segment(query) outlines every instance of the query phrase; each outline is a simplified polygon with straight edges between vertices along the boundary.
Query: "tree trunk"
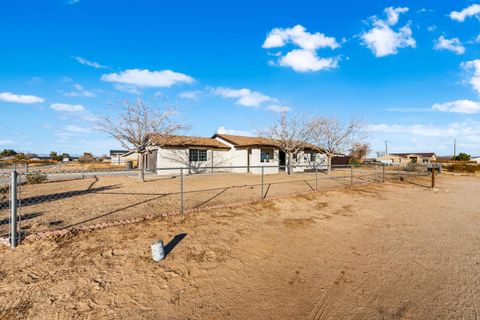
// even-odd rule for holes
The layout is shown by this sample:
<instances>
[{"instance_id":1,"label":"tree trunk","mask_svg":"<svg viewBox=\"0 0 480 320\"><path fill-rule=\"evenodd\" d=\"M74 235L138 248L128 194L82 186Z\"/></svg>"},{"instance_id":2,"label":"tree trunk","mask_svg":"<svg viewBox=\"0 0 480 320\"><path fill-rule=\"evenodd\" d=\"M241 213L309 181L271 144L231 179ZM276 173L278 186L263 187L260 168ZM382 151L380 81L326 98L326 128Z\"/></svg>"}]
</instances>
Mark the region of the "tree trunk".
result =
<instances>
[{"instance_id":1,"label":"tree trunk","mask_svg":"<svg viewBox=\"0 0 480 320\"><path fill-rule=\"evenodd\" d=\"M287 153L286 158L287 156L287 172L289 176L291 173L291 153L289 153L291 152Z\"/></svg>"},{"instance_id":2,"label":"tree trunk","mask_svg":"<svg viewBox=\"0 0 480 320\"><path fill-rule=\"evenodd\" d=\"M330 175L331 173L332 160L332 156L333 155L329 154L327 156L327 174Z\"/></svg>"},{"instance_id":3,"label":"tree trunk","mask_svg":"<svg viewBox=\"0 0 480 320\"><path fill-rule=\"evenodd\" d=\"M145 181L144 176L144 155L143 153L139 153L138 170L139 168L139 177L140 181L144 182Z\"/></svg>"}]
</instances>

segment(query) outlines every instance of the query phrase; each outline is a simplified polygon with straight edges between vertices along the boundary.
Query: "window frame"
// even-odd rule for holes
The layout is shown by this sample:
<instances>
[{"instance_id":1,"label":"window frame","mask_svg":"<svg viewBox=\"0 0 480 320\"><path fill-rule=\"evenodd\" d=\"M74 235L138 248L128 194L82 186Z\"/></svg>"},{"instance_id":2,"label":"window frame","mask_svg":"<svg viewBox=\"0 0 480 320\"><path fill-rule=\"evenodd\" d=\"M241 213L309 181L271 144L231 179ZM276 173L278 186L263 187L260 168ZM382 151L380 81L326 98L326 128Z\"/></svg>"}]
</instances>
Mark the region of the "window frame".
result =
<instances>
[{"instance_id":1,"label":"window frame","mask_svg":"<svg viewBox=\"0 0 480 320\"><path fill-rule=\"evenodd\" d=\"M189 149L189 162L207 162L208 160L208 153L206 149Z\"/></svg>"}]
</instances>

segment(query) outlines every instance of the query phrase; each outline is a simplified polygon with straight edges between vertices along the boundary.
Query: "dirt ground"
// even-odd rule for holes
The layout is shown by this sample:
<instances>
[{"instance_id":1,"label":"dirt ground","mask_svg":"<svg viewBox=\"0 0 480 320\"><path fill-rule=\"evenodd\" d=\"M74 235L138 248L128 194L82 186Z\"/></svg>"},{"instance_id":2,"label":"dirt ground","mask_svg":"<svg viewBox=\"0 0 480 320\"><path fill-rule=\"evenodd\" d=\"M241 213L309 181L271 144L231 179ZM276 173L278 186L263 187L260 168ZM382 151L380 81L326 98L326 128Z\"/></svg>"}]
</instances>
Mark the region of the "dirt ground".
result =
<instances>
[{"instance_id":1,"label":"dirt ground","mask_svg":"<svg viewBox=\"0 0 480 320\"><path fill-rule=\"evenodd\" d=\"M24 243L15 250L0 247L0 319L337 319L478 319L480 314L480 216L479 177L438 177L436 191L408 182L387 183L286 198L240 207L166 218L138 224L80 233L65 238ZM156 239L164 239L170 252L164 261L155 264L150 258L150 243Z\"/></svg>"},{"instance_id":2,"label":"dirt ground","mask_svg":"<svg viewBox=\"0 0 480 320\"><path fill-rule=\"evenodd\" d=\"M117 220L139 217L166 212L180 211L180 177L176 175L160 176L153 174L147 175L147 182L140 182L136 176L107 176L99 174L95 176L92 174L84 179L69 179L62 181L49 181L40 184L20 185L19 190L20 207L18 211L21 218L20 226L23 234L29 234L56 229L71 228ZM234 173L215 173L211 174L188 175L184 178L183 185L184 194L183 198L184 208L199 208L234 202L242 202L261 199L261 175ZM314 191L349 186L351 182L349 169L334 171L333 179L322 173L317 174L318 181L316 185L314 172L288 175L286 173L265 175L263 194L266 199L273 197ZM0 197L0 219L0 237L7 237L9 224L8 193L4 193ZM355 169L353 184L370 183L375 178L374 173L365 169ZM382 178L378 172L377 179Z\"/></svg>"}]
</instances>

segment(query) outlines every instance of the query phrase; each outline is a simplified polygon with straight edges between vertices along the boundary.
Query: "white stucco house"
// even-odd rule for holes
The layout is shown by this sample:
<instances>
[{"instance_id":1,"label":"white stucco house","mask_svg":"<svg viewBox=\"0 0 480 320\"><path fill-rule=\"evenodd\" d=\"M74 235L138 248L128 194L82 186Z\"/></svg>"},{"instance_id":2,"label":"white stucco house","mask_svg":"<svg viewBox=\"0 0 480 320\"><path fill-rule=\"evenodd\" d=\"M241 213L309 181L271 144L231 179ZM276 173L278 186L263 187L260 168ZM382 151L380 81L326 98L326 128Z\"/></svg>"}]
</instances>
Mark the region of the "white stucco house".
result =
<instances>
[{"instance_id":1,"label":"white stucco house","mask_svg":"<svg viewBox=\"0 0 480 320\"><path fill-rule=\"evenodd\" d=\"M216 133L211 137L175 136L158 138L158 146L150 147L148 153L144 155L144 168L159 174L176 174L178 170L173 168L187 168L189 173L228 171L232 172L261 174L263 168L265 175L285 171L286 159L285 153L279 149L275 141L269 138L257 137L251 137L221 134ZM322 150L312 145L306 145L303 151L293 157L292 165L301 166L292 168L294 172L315 169L327 169L327 159Z\"/></svg>"}]
</instances>

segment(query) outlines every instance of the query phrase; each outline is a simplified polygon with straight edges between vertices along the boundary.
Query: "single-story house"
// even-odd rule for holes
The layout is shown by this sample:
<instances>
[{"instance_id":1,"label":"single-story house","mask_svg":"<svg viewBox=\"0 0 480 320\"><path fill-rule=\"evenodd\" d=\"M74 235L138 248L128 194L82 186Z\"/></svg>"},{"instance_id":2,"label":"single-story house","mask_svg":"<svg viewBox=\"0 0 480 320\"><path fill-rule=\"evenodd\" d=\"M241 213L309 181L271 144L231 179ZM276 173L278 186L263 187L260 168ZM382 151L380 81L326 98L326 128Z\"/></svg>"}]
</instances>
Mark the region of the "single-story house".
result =
<instances>
[{"instance_id":1,"label":"single-story house","mask_svg":"<svg viewBox=\"0 0 480 320\"><path fill-rule=\"evenodd\" d=\"M480 164L480 157L474 157L473 159L472 157L470 161L474 162L478 164Z\"/></svg>"},{"instance_id":2,"label":"single-story house","mask_svg":"<svg viewBox=\"0 0 480 320\"><path fill-rule=\"evenodd\" d=\"M121 157L129 152L128 150L110 150L109 154L111 163L113 165L122 165L126 164L124 163L125 159Z\"/></svg>"},{"instance_id":3,"label":"single-story house","mask_svg":"<svg viewBox=\"0 0 480 320\"><path fill-rule=\"evenodd\" d=\"M144 167L148 170L155 171L159 174L171 174L172 170L167 169L184 167L193 172L228 171L260 174L263 168L265 174L283 172L287 163L285 152L281 151L276 142L272 139L261 137L251 137L222 134L218 133L209 138L203 137L181 136L158 137L156 142L158 146L150 147L148 153L144 155ZM310 145L306 145L303 152L293 156L292 165L302 165L293 169L296 172L315 168L326 169L326 157L320 148Z\"/></svg>"},{"instance_id":4,"label":"single-story house","mask_svg":"<svg viewBox=\"0 0 480 320\"><path fill-rule=\"evenodd\" d=\"M435 153L431 152L432 153L393 153L387 154L377 158L376 161L386 164L393 164L406 165L409 163L418 163L425 164L434 162L438 159Z\"/></svg>"}]
</instances>

